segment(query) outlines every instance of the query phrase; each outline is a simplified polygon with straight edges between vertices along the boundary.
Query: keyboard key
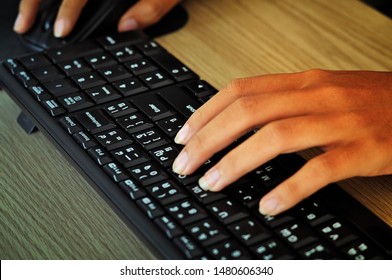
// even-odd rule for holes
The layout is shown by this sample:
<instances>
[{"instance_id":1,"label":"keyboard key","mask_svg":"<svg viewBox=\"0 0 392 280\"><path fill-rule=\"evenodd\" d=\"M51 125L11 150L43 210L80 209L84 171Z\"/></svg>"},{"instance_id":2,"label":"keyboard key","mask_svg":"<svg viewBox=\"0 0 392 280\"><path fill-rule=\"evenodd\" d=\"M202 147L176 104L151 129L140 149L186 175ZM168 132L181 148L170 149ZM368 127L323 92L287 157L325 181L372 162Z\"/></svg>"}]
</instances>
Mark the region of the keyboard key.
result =
<instances>
[{"instance_id":1,"label":"keyboard key","mask_svg":"<svg viewBox=\"0 0 392 280\"><path fill-rule=\"evenodd\" d=\"M90 148L88 151L89 155L100 165L104 165L113 161L112 157L110 155L107 151L100 147L93 147L95 148Z\"/></svg>"},{"instance_id":2,"label":"keyboard key","mask_svg":"<svg viewBox=\"0 0 392 280\"><path fill-rule=\"evenodd\" d=\"M328 259L341 259L341 257L332 247L327 245L323 242L317 242L299 251L300 255L305 259L310 259L314 260L317 259L321 260L323 259L327 260Z\"/></svg>"},{"instance_id":3,"label":"keyboard key","mask_svg":"<svg viewBox=\"0 0 392 280\"><path fill-rule=\"evenodd\" d=\"M21 70L15 74L18 79L23 85L25 87L30 87L38 84L37 80L28 72L24 70Z\"/></svg>"},{"instance_id":4,"label":"keyboard key","mask_svg":"<svg viewBox=\"0 0 392 280\"><path fill-rule=\"evenodd\" d=\"M229 198L230 199L225 199L209 204L207 207L212 213L215 217L219 219L222 223L227 224L237 221L244 218L248 216L249 214L238 202L234 200Z\"/></svg>"},{"instance_id":5,"label":"keyboard key","mask_svg":"<svg viewBox=\"0 0 392 280\"><path fill-rule=\"evenodd\" d=\"M101 68L97 71L109 82L112 82L128 78L131 76L131 72L130 74L122 65L115 65L107 67Z\"/></svg>"},{"instance_id":6,"label":"keyboard key","mask_svg":"<svg viewBox=\"0 0 392 280\"><path fill-rule=\"evenodd\" d=\"M171 167L175 159L179 153L179 151L172 145L167 145L150 151L150 152L155 159L159 161L160 164L164 167Z\"/></svg>"},{"instance_id":7,"label":"keyboard key","mask_svg":"<svg viewBox=\"0 0 392 280\"><path fill-rule=\"evenodd\" d=\"M208 217L208 215L206 211L198 205L191 200L187 199L182 201L176 202L165 207L166 211L172 216L182 225L187 225L192 223L203 219Z\"/></svg>"},{"instance_id":8,"label":"keyboard key","mask_svg":"<svg viewBox=\"0 0 392 280\"><path fill-rule=\"evenodd\" d=\"M275 187L282 182L288 177L288 175L283 167L282 167L277 163L272 160L256 169L253 173L257 179L261 181L265 187L264 193L268 192L270 190Z\"/></svg>"},{"instance_id":9,"label":"keyboard key","mask_svg":"<svg viewBox=\"0 0 392 280\"><path fill-rule=\"evenodd\" d=\"M216 192L204 191L198 184L194 184L188 187L187 186L187 190L200 202L205 205L224 198L227 198L227 195L222 192Z\"/></svg>"},{"instance_id":10,"label":"keyboard key","mask_svg":"<svg viewBox=\"0 0 392 280\"><path fill-rule=\"evenodd\" d=\"M97 144L93 138L87 133L83 131L76 132L78 133L73 134L73 136L80 146L82 146L82 148L86 150L93 147L97 145Z\"/></svg>"},{"instance_id":11,"label":"keyboard key","mask_svg":"<svg viewBox=\"0 0 392 280\"><path fill-rule=\"evenodd\" d=\"M186 235L181 235L183 236L178 237L173 240L174 242L177 246L185 255L188 259L193 259L202 255L203 251L197 243L193 241L190 237Z\"/></svg>"},{"instance_id":12,"label":"keyboard key","mask_svg":"<svg viewBox=\"0 0 392 280\"><path fill-rule=\"evenodd\" d=\"M35 85L30 87L29 88L29 92L37 99L35 100L42 101L47 100L51 98L52 97L50 93L45 89L41 86L39 85Z\"/></svg>"},{"instance_id":13,"label":"keyboard key","mask_svg":"<svg viewBox=\"0 0 392 280\"><path fill-rule=\"evenodd\" d=\"M78 93L73 93L65 95L62 96L58 98L59 101L65 109L69 112L73 112L91 107L95 104L87 97L87 95L81 92L76 92Z\"/></svg>"},{"instance_id":14,"label":"keyboard key","mask_svg":"<svg viewBox=\"0 0 392 280\"><path fill-rule=\"evenodd\" d=\"M159 147L168 143L169 143L169 140L168 140L161 135L156 129L149 129L149 130L137 133L136 133L132 135L135 140L146 149L149 150Z\"/></svg>"},{"instance_id":15,"label":"keyboard key","mask_svg":"<svg viewBox=\"0 0 392 280\"><path fill-rule=\"evenodd\" d=\"M131 105L129 102L125 101L118 101L120 102L116 102L104 107L105 110L111 117L116 118L132 113L136 112L138 110L132 106Z\"/></svg>"},{"instance_id":16,"label":"keyboard key","mask_svg":"<svg viewBox=\"0 0 392 280\"><path fill-rule=\"evenodd\" d=\"M386 257L376 246L371 243L367 241L361 240L360 240L355 241L355 242L343 247L342 249L345 255L350 259L360 260L381 259L385 259Z\"/></svg>"},{"instance_id":17,"label":"keyboard key","mask_svg":"<svg viewBox=\"0 0 392 280\"><path fill-rule=\"evenodd\" d=\"M31 72L36 79L40 80L40 82L44 82L62 79L66 77L64 75L56 66L52 65L46 65L48 66L43 66L35 69Z\"/></svg>"},{"instance_id":18,"label":"keyboard key","mask_svg":"<svg viewBox=\"0 0 392 280\"><path fill-rule=\"evenodd\" d=\"M248 182L240 186L236 186L232 188L233 195L238 199L246 206L249 208L253 208L253 207L257 206L262 196L262 194L259 190L259 188L256 183L252 182Z\"/></svg>"},{"instance_id":19,"label":"keyboard key","mask_svg":"<svg viewBox=\"0 0 392 280\"><path fill-rule=\"evenodd\" d=\"M122 164L125 168L128 168L135 165L147 162L150 159L146 155L139 150L135 145L130 145L111 152L112 154L118 162Z\"/></svg>"},{"instance_id":20,"label":"keyboard key","mask_svg":"<svg viewBox=\"0 0 392 280\"><path fill-rule=\"evenodd\" d=\"M136 59L141 58L142 56L139 52L135 50L135 48L128 46L124 47L116 48L112 50L111 49L111 54L120 62L125 62Z\"/></svg>"},{"instance_id":21,"label":"keyboard key","mask_svg":"<svg viewBox=\"0 0 392 280\"><path fill-rule=\"evenodd\" d=\"M154 222L158 225L161 230L163 230L167 237L171 238L175 237L184 233L184 232L183 228L176 223L173 219L173 218L167 215L166 215L156 218Z\"/></svg>"},{"instance_id":22,"label":"keyboard key","mask_svg":"<svg viewBox=\"0 0 392 280\"><path fill-rule=\"evenodd\" d=\"M68 116L64 116L66 117L61 118L59 122L61 126L65 129L66 129L69 134L73 134L82 130L82 126L76 122L75 118Z\"/></svg>"},{"instance_id":23,"label":"keyboard key","mask_svg":"<svg viewBox=\"0 0 392 280\"><path fill-rule=\"evenodd\" d=\"M165 73L159 70L155 70L157 71L150 72L146 74L140 75L139 78L152 89L160 88L161 87L172 84L173 82Z\"/></svg>"},{"instance_id":24,"label":"keyboard key","mask_svg":"<svg viewBox=\"0 0 392 280\"><path fill-rule=\"evenodd\" d=\"M147 91L148 89L140 80L134 77L133 78L129 78L113 83L113 84L124 96L128 96L133 95Z\"/></svg>"},{"instance_id":25,"label":"keyboard key","mask_svg":"<svg viewBox=\"0 0 392 280\"><path fill-rule=\"evenodd\" d=\"M95 72L86 72L88 73L83 73L75 75L71 77L76 84L79 85L80 88L84 90L90 88L96 87L102 85L106 83L106 81L100 76Z\"/></svg>"},{"instance_id":26,"label":"keyboard key","mask_svg":"<svg viewBox=\"0 0 392 280\"><path fill-rule=\"evenodd\" d=\"M117 33L109 36L101 37L96 41L106 49L110 50L112 49L116 49L120 47L127 46L138 43L145 40L147 36L143 33L139 31L132 31L128 32L122 33Z\"/></svg>"},{"instance_id":27,"label":"keyboard key","mask_svg":"<svg viewBox=\"0 0 392 280\"><path fill-rule=\"evenodd\" d=\"M143 163L145 164L135 166L131 168L127 169L131 174L135 180L144 186L150 185L164 180L168 178L167 174L159 168L157 168L154 164L150 163Z\"/></svg>"},{"instance_id":28,"label":"keyboard key","mask_svg":"<svg viewBox=\"0 0 392 280\"><path fill-rule=\"evenodd\" d=\"M4 64L13 75L17 74L16 73L24 70L24 68L20 62L14 59L6 59L4 62Z\"/></svg>"},{"instance_id":29,"label":"keyboard key","mask_svg":"<svg viewBox=\"0 0 392 280\"><path fill-rule=\"evenodd\" d=\"M170 181L164 181L150 186L145 189L151 194L151 196L154 198L162 205L166 205L183 199L187 197L187 194L177 185L174 182Z\"/></svg>"},{"instance_id":30,"label":"keyboard key","mask_svg":"<svg viewBox=\"0 0 392 280\"><path fill-rule=\"evenodd\" d=\"M192 92L195 95L200 98L202 98L210 96L216 93L217 91L210 85L207 82L198 80L196 81L192 81L186 84L186 88Z\"/></svg>"},{"instance_id":31,"label":"keyboard key","mask_svg":"<svg viewBox=\"0 0 392 280\"><path fill-rule=\"evenodd\" d=\"M163 120L158 121L157 124L168 136L173 137L177 134L177 133L182 127L185 123L185 120L184 120L178 116L174 116Z\"/></svg>"},{"instance_id":32,"label":"keyboard key","mask_svg":"<svg viewBox=\"0 0 392 280\"><path fill-rule=\"evenodd\" d=\"M160 95L171 105L184 116L188 119L201 105L201 104L187 92L184 90L177 87L171 87L171 88L160 91Z\"/></svg>"},{"instance_id":33,"label":"keyboard key","mask_svg":"<svg viewBox=\"0 0 392 280\"><path fill-rule=\"evenodd\" d=\"M123 191L124 190L133 200L137 200L147 195L146 191L135 183L133 180L127 179L126 180L120 183L119 185Z\"/></svg>"},{"instance_id":34,"label":"keyboard key","mask_svg":"<svg viewBox=\"0 0 392 280\"><path fill-rule=\"evenodd\" d=\"M297 258L295 254L292 250L288 249L287 246L277 239L273 238L266 241L264 241L255 245L250 248L252 252L256 255L258 259L267 260L275 260L282 259L284 260L295 259Z\"/></svg>"},{"instance_id":35,"label":"keyboard key","mask_svg":"<svg viewBox=\"0 0 392 280\"><path fill-rule=\"evenodd\" d=\"M63 79L61 80L53 81L45 83L44 86L53 96L58 97L59 97L66 94L77 92L80 90L73 82L67 79Z\"/></svg>"},{"instance_id":36,"label":"keyboard key","mask_svg":"<svg viewBox=\"0 0 392 280\"><path fill-rule=\"evenodd\" d=\"M26 68L31 69L47 65L51 64L50 63L50 62L42 53L38 53L36 54L25 56L21 58L20 59L21 64L23 64Z\"/></svg>"},{"instance_id":37,"label":"keyboard key","mask_svg":"<svg viewBox=\"0 0 392 280\"><path fill-rule=\"evenodd\" d=\"M323 204L318 201L316 201L306 200L301 203L299 208L298 211L300 216L304 218L304 220L310 224L311 226L315 226L334 218L334 215L327 210L323 205Z\"/></svg>"},{"instance_id":38,"label":"keyboard key","mask_svg":"<svg viewBox=\"0 0 392 280\"><path fill-rule=\"evenodd\" d=\"M112 86L108 85L105 85L101 86L86 90L86 92L89 96L92 100L93 99L95 103L99 104L104 103L118 99L122 97Z\"/></svg>"},{"instance_id":39,"label":"keyboard key","mask_svg":"<svg viewBox=\"0 0 392 280\"><path fill-rule=\"evenodd\" d=\"M333 219L317 227L318 230L329 240L334 244L337 246L341 246L345 244L358 238L358 237L357 233L353 230L351 226L347 225L348 224L337 219Z\"/></svg>"},{"instance_id":40,"label":"keyboard key","mask_svg":"<svg viewBox=\"0 0 392 280\"><path fill-rule=\"evenodd\" d=\"M270 237L271 237L271 232L264 226L260 222L253 218L246 218L248 219L241 220L232 224L228 226L228 229L243 243L248 246L254 244Z\"/></svg>"},{"instance_id":41,"label":"keyboard key","mask_svg":"<svg viewBox=\"0 0 392 280\"><path fill-rule=\"evenodd\" d=\"M113 181L117 183L125 180L129 178L128 174L124 172L126 171L116 163L112 162L103 166L103 168L108 175L110 176Z\"/></svg>"},{"instance_id":42,"label":"keyboard key","mask_svg":"<svg viewBox=\"0 0 392 280\"><path fill-rule=\"evenodd\" d=\"M229 238L229 234L227 232L219 223L212 219L207 219L200 221L186 227L186 229L190 235L195 240L200 243L205 247L209 246L215 243L217 243Z\"/></svg>"},{"instance_id":43,"label":"keyboard key","mask_svg":"<svg viewBox=\"0 0 392 280\"><path fill-rule=\"evenodd\" d=\"M41 103L44 108L54 117L59 116L67 112L57 100L49 99L51 100L46 100Z\"/></svg>"},{"instance_id":44,"label":"keyboard key","mask_svg":"<svg viewBox=\"0 0 392 280\"><path fill-rule=\"evenodd\" d=\"M121 130L117 129L110 129L112 130L105 131L94 135L98 142L107 149L110 150L118 149L119 148L127 145L132 144L132 140L124 133Z\"/></svg>"},{"instance_id":45,"label":"keyboard key","mask_svg":"<svg viewBox=\"0 0 392 280\"><path fill-rule=\"evenodd\" d=\"M144 113L152 120L155 121L172 116L175 113L166 106L160 99L158 95L154 95L150 94L148 95L144 95L133 98L132 102Z\"/></svg>"},{"instance_id":46,"label":"keyboard key","mask_svg":"<svg viewBox=\"0 0 392 280\"><path fill-rule=\"evenodd\" d=\"M76 116L76 119L86 128L88 132L94 134L105 131L106 130L112 129L116 127L112 120L108 117L106 116L102 110L98 109L94 109L82 113Z\"/></svg>"},{"instance_id":47,"label":"keyboard key","mask_svg":"<svg viewBox=\"0 0 392 280\"><path fill-rule=\"evenodd\" d=\"M154 219L165 214L162 208L154 201L148 197L143 197L137 201L137 205L147 214L150 219Z\"/></svg>"},{"instance_id":48,"label":"keyboard key","mask_svg":"<svg viewBox=\"0 0 392 280\"><path fill-rule=\"evenodd\" d=\"M297 218L296 217L295 213L290 210L284 212L280 214L275 216L263 215L259 213L258 209L255 209L254 214L263 222L268 226L272 228L274 228L281 225L295 220Z\"/></svg>"},{"instance_id":49,"label":"keyboard key","mask_svg":"<svg viewBox=\"0 0 392 280\"><path fill-rule=\"evenodd\" d=\"M107 53L102 52L89 56L85 57L85 59L89 64L92 68L96 69L113 65L117 64L116 60Z\"/></svg>"},{"instance_id":50,"label":"keyboard key","mask_svg":"<svg viewBox=\"0 0 392 280\"><path fill-rule=\"evenodd\" d=\"M193 79L197 78L197 75L193 72L186 66L172 55L166 52L163 52L150 56L150 58L167 72L177 81L183 81L189 79Z\"/></svg>"},{"instance_id":51,"label":"keyboard key","mask_svg":"<svg viewBox=\"0 0 392 280\"><path fill-rule=\"evenodd\" d=\"M175 173L170 167L167 170L181 185L186 186L194 183L198 181L202 176L201 174L196 173L189 175L188 176Z\"/></svg>"},{"instance_id":52,"label":"keyboard key","mask_svg":"<svg viewBox=\"0 0 392 280\"><path fill-rule=\"evenodd\" d=\"M72 76L78 74L91 71L91 68L81 59L73 59L68 61L60 63L58 65L62 71L64 71L68 76Z\"/></svg>"},{"instance_id":53,"label":"keyboard key","mask_svg":"<svg viewBox=\"0 0 392 280\"><path fill-rule=\"evenodd\" d=\"M129 133L139 132L140 131L148 129L154 126L153 125L153 124L148 122L146 118L144 118L141 114L137 113L133 113L120 118L116 120L119 125Z\"/></svg>"},{"instance_id":54,"label":"keyboard key","mask_svg":"<svg viewBox=\"0 0 392 280\"><path fill-rule=\"evenodd\" d=\"M127 62L129 63L125 63L125 65L133 74L137 76L148 73L154 71L158 69L158 67L152 63L149 59L145 58L139 58L141 59L137 59Z\"/></svg>"},{"instance_id":55,"label":"keyboard key","mask_svg":"<svg viewBox=\"0 0 392 280\"><path fill-rule=\"evenodd\" d=\"M305 246L309 244L318 240L317 236L313 230L306 225L299 222L294 221L284 225L276 229L276 231L280 236L282 238L291 246L295 249Z\"/></svg>"},{"instance_id":56,"label":"keyboard key","mask_svg":"<svg viewBox=\"0 0 392 280\"><path fill-rule=\"evenodd\" d=\"M237 242L233 240L228 240L223 242L213 245L208 248L208 251L213 258L219 260L234 260L249 259L253 259L249 252L248 252Z\"/></svg>"},{"instance_id":57,"label":"keyboard key","mask_svg":"<svg viewBox=\"0 0 392 280\"><path fill-rule=\"evenodd\" d=\"M137 48L146 55L149 56L155 54L160 53L165 51L159 44L154 41L145 41L145 42L137 44Z\"/></svg>"}]
</instances>

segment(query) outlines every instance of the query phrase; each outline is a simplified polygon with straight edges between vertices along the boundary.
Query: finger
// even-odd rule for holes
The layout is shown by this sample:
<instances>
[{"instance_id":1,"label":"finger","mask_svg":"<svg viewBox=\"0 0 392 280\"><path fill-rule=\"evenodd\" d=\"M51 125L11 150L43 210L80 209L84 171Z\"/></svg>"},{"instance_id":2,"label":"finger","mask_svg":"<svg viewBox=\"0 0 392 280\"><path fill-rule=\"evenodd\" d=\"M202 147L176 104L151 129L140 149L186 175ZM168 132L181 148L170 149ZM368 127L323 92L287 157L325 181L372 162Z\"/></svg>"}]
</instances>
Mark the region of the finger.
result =
<instances>
[{"instance_id":1,"label":"finger","mask_svg":"<svg viewBox=\"0 0 392 280\"><path fill-rule=\"evenodd\" d=\"M268 124L227 154L200 179L199 184L204 190L217 191L222 189L256 168L274 158L280 154L294 152L317 146L327 146L332 144L339 143L342 139L346 139L348 132L341 128L345 116L339 116L323 114L298 117L276 121ZM216 176L211 178L211 174Z\"/></svg>"},{"instance_id":2,"label":"finger","mask_svg":"<svg viewBox=\"0 0 392 280\"><path fill-rule=\"evenodd\" d=\"M79 17L81 12L86 4L88 0L63 0L63 1L59 9L54 28L54 36L59 38L67 36L71 32L75 25Z\"/></svg>"},{"instance_id":3,"label":"finger","mask_svg":"<svg viewBox=\"0 0 392 280\"><path fill-rule=\"evenodd\" d=\"M175 137L175 143L185 145L194 134L216 116L220 113L232 103L237 100L244 97L263 94L267 95L276 92L281 92L302 89L306 80L305 72L300 73L288 74L274 74L234 80L194 113Z\"/></svg>"},{"instance_id":4,"label":"finger","mask_svg":"<svg viewBox=\"0 0 392 280\"><path fill-rule=\"evenodd\" d=\"M164 1L160 0L140 0L125 13L121 18L119 22L118 29L119 32L123 32L138 29L143 29L157 22L169 11L177 4L181 1L179 0L168 0Z\"/></svg>"},{"instance_id":5,"label":"finger","mask_svg":"<svg viewBox=\"0 0 392 280\"><path fill-rule=\"evenodd\" d=\"M186 145L174 162L173 166L173 170L178 173L184 175L188 175L195 171L197 168L216 153L223 149L248 132L253 129L261 127L268 123L283 119L312 114L316 113L321 114L331 106L328 102L320 103L318 97L310 97L308 93L301 91L281 92L262 95L251 95L240 98L236 100L191 136Z\"/></svg>"},{"instance_id":6,"label":"finger","mask_svg":"<svg viewBox=\"0 0 392 280\"><path fill-rule=\"evenodd\" d=\"M19 5L19 11L18 15L14 24L14 31L21 34L24 33L31 28L31 27L35 21L38 9L41 1L39 0L21 0L20 4Z\"/></svg>"},{"instance_id":7,"label":"finger","mask_svg":"<svg viewBox=\"0 0 392 280\"><path fill-rule=\"evenodd\" d=\"M264 215L276 215L292 207L304 199L330 183L342 180L357 175L363 167L358 165L366 164L361 158L360 153L355 145L351 146L349 144L327 152L310 160L296 173L271 191L262 198L259 205L259 211Z\"/></svg>"}]
</instances>

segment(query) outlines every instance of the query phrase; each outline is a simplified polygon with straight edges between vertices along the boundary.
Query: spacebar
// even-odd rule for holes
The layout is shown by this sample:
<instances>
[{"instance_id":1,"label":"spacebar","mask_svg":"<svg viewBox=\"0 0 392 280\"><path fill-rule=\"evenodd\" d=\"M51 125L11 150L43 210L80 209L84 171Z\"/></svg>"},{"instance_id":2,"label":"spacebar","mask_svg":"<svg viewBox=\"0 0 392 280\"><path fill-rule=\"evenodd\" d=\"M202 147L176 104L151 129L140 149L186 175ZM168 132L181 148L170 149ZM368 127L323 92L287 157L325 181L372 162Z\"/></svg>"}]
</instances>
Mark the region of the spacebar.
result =
<instances>
[{"instance_id":1,"label":"spacebar","mask_svg":"<svg viewBox=\"0 0 392 280\"><path fill-rule=\"evenodd\" d=\"M202 105L197 99L192 96L186 91L178 87L174 87L170 88L166 88L166 89L159 92L159 95L164 99L179 112L187 118L188 118Z\"/></svg>"}]
</instances>

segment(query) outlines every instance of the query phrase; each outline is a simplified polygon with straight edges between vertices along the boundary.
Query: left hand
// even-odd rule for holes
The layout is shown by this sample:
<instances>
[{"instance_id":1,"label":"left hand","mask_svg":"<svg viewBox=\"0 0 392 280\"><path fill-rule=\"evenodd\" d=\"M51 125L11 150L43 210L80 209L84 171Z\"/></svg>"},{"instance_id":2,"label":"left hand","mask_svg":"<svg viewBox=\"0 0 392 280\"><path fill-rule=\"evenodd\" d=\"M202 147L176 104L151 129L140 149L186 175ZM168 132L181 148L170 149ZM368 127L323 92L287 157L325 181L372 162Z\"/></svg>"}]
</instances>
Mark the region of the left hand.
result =
<instances>
[{"instance_id":1,"label":"left hand","mask_svg":"<svg viewBox=\"0 0 392 280\"><path fill-rule=\"evenodd\" d=\"M269 75L235 80L194 113L176 136L176 142L185 145L173 165L174 171L184 175L189 175L215 154L254 128L260 130L228 153L200 179L199 184L204 190L219 191L249 172L280 154L294 152L313 147L321 147L324 152L310 160L296 173L272 190L261 199L259 207L262 214L275 215L290 208L329 183L355 176L374 176L392 173L392 73L363 71L335 71L312 70L299 73Z\"/></svg>"}]
</instances>

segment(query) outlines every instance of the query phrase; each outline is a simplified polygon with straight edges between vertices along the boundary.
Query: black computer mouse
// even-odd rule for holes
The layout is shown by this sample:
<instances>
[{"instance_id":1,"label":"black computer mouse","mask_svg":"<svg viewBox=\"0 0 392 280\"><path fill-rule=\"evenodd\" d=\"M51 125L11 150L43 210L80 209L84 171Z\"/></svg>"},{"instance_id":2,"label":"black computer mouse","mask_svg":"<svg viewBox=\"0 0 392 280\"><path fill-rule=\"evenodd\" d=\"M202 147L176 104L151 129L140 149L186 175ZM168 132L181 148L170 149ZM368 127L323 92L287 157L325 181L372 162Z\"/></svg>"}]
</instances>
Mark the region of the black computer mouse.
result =
<instances>
[{"instance_id":1,"label":"black computer mouse","mask_svg":"<svg viewBox=\"0 0 392 280\"><path fill-rule=\"evenodd\" d=\"M53 36L54 24L58 10L63 0L47 0L42 2L38 12L36 20L33 26L27 33L20 35L22 42L29 50L40 51L53 47L57 47L81 41L87 39L109 34L116 32L119 19L137 0L89 0L83 10L74 28L70 34L64 38L57 38ZM179 4L158 23L151 27L146 29L146 33L152 37L159 36L178 29L186 23L188 17L186 12Z\"/></svg>"}]
</instances>

